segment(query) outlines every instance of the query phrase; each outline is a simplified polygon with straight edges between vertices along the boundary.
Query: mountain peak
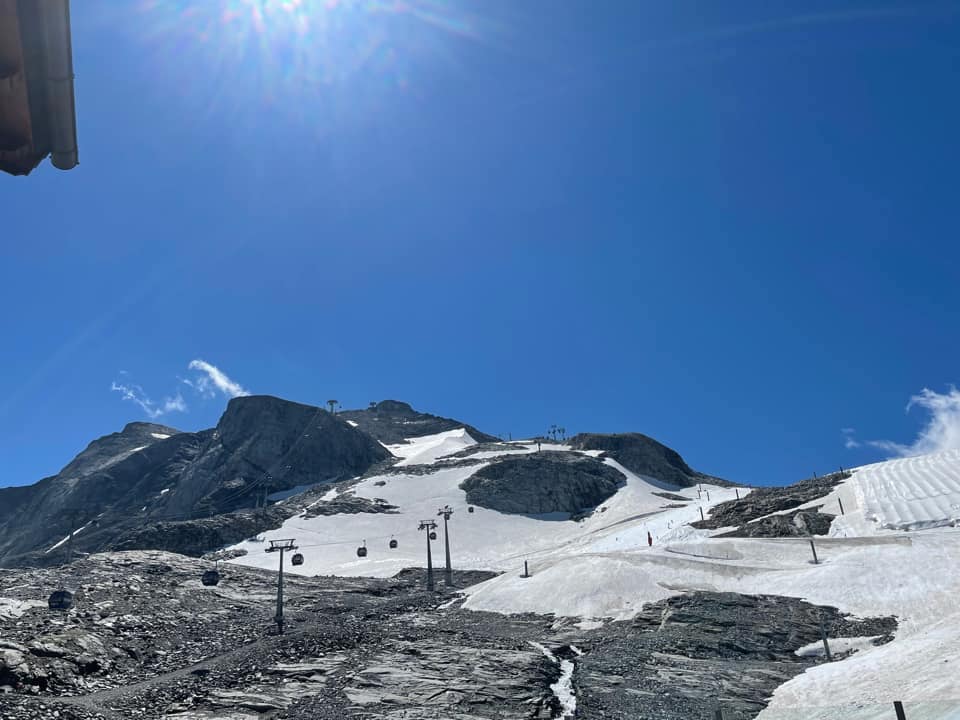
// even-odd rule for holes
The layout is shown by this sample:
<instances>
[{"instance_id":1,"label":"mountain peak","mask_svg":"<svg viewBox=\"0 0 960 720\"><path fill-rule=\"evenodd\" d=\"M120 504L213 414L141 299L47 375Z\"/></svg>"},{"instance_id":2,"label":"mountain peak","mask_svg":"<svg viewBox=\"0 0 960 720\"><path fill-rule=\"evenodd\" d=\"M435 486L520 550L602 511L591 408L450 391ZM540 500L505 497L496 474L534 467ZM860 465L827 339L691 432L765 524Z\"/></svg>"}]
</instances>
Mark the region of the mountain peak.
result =
<instances>
[{"instance_id":1,"label":"mountain peak","mask_svg":"<svg viewBox=\"0 0 960 720\"><path fill-rule=\"evenodd\" d=\"M377 403L370 409L375 412L399 415L409 415L413 416L418 414L409 403L396 400L388 399Z\"/></svg>"},{"instance_id":2,"label":"mountain peak","mask_svg":"<svg viewBox=\"0 0 960 720\"><path fill-rule=\"evenodd\" d=\"M135 421L126 424L119 434L124 435L134 435L155 433L156 434L171 435L178 434L182 431L171 427L153 423L139 421Z\"/></svg>"}]
</instances>

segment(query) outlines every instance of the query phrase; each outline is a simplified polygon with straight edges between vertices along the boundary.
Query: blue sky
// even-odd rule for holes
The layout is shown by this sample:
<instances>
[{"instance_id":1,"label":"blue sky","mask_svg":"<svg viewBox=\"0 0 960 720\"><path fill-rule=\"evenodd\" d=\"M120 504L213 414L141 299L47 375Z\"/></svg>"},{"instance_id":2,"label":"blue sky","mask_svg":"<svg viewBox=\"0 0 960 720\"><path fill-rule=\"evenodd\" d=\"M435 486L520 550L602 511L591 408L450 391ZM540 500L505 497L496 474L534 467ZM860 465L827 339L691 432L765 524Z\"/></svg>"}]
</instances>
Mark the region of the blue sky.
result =
<instances>
[{"instance_id":1,"label":"blue sky","mask_svg":"<svg viewBox=\"0 0 960 720\"><path fill-rule=\"evenodd\" d=\"M334 397L350 408L391 397L513 437L542 432L553 422L573 431L642 431L676 448L696 468L743 482L775 484L896 454L960 444L959 382L960 168L960 4L948 3L634 1L212 0L205 2L87 0L72 7L81 167L64 174L45 165L28 178L0 177L6 227L0 243L0 485L28 483L55 472L92 439L147 416L188 431L214 425L231 392L267 393L317 405ZM237 385L220 390L197 359L215 367Z\"/></svg>"}]
</instances>

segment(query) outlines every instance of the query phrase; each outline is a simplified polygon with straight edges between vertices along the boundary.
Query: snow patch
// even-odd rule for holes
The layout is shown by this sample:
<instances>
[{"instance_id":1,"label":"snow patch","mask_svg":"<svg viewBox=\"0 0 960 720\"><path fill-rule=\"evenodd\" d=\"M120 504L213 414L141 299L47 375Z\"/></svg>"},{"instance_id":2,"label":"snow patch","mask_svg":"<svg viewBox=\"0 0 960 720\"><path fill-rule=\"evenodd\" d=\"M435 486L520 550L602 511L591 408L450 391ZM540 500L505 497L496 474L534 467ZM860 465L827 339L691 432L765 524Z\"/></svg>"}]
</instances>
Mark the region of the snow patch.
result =
<instances>
[{"instance_id":1,"label":"snow patch","mask_svg":"<svg viewBox=\"0 0 960 720\"><path fill-rule=\"evenodd\" d=\"M394 455L403 459L395 465L404 466L430 464L443 457L463 450L477 443L464 428L457 429L436 434L409 439L406 443L384 446Z\"/></svg>"},{"instance_id":2,"label":"snow patch","mask_svg":"<svg viewBox=\"0 0 960 720\"><path fill-rule=\"evenodd\" d=\"M151 436L156 439L160 440L168 438L172 436L168 434L154 433L150 433Z\"/></svg>"},{"instance_id":3,"label":"snow patch","mask_svg":"<svg viewBox=\"0 0 960 720\"><path fill-rule=\"evenodd\" d=\"M42 601L32 600L20 600L9 598L0 597L0 619L6 620L19 618L32 608L46 607L46 603Z\"/></svg>"},{"instance_id":4,"label":"snow patch","mask_svg":"<svg viewBox=\"0 0 960 720\"><path fill-rule=\"evenodd\" d=\"M47 554L60 547L65 543L68 542L71 536L69 533L68 535L54 545L49 548L44 552ZM94 521L90 521L83 526L74 531L72 534L74 537L79 534L88 527Z\"/></svg>"},{"instance_id":5,"label":"snow patch","mask_svg":"<svg viewBox=\"0 0 960 720\"><path fill-rule=\"evenodd\" d=\"M850 651L854 651L869 650L877 647L873 642L881 636L869 636L871 637L837 638L828 638L828 644L830 648L831 655L836 655ZM826 654L822 641L817 641L804 646L796 650L795 654L801 657L822 657Z\"/></svg>"}]
</instances>

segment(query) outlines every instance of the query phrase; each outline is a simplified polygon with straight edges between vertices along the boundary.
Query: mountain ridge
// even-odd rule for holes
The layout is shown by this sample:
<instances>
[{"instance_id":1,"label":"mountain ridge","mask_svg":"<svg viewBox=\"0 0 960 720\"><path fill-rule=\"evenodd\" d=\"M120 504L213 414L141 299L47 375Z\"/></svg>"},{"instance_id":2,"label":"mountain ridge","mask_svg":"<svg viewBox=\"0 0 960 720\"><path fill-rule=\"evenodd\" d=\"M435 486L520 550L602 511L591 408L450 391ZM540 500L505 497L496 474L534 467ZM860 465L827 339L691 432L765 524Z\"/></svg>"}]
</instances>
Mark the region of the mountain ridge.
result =
<instances>
[{"instance_id":1,"label":"mountain ridge","mask_svg":"<svg viewBox=\"0 0 960 720\"><path fill-rule=\"evenodd\" d=\"M266 511L267 497L294 495L314 486L350 480L383 463L405 465L412 461L400 450L419 438L465 429L464 441L482 448L504 447L500 439L459 420L421 412L400 400L383 400L364 409L332 413L323 408L264 394L231 399L215 427L190 433L152 422L131 421L120 431L94 439L58 473L29 486L0 489L0 565L57 563L71 551L95 552L119 546L128 549L158 549L197 554L282 523L283 515ZM624 460L626 466L682 487L708 477L689 468L678 453L647 436L637 433L612 436L581 434L573 444L604 449L601 454ZM515 474L490 502L518 510L551 507L543 492L566 499L555 506L575 508L586 475L556 476ZM539 482L542 490L527 492L509 485ZM586 492L586 506L603 495ZM549 489L551 481L571 487ZM537 463L519 462L518 468L532 467Z\"/></svg>"}]
</instances>

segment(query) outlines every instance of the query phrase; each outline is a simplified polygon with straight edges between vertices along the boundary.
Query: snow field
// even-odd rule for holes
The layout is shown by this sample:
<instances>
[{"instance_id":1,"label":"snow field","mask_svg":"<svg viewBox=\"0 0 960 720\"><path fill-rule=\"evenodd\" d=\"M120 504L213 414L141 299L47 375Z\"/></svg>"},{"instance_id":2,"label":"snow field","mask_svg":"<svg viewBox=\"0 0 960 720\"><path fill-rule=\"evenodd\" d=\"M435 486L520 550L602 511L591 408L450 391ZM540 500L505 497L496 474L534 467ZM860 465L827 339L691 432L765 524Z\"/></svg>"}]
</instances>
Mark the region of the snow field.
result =
<instances>
[{"instance_id":1,"label":"snow field","mask_svg":"<svg viewBox=\"0 0 960 720\"><path fill-rule=\"evenodd\" d=\"M438 520L438 540L433 543L434 565L443 564L443 523L437 516L438 509L449 504L455 511L450 523L452 561L456 568L503 570L523 567L523 561L553 554L566 545L588 543L593 537L616 544L622 530L623 542L647 544L644 524L631 531L627 524L660 512L673 513L670 518L651 519L649 527L656 538L699 516L697 506L661 511L670 501L652 494L661 488L697 499L697 488L680 490L668 485L654 485L608 460L627 476L627 484L597 513L579 523L560 517L509 515L476 506L471 514L460 484L479 469L483 464L437 470L427 474L395 474L368 478L351 489L359 498L381 499L400 509L395 513L292 517L280 528L235 546L249 553L232 562L258 567L275 568L276 557L264 552L268 539L295 538L306 559L303 565L289 571L307 575L331 575L389 577L410 566L425 566L426 538L418 529L420 520ZM401 467L425 463L474 444L465 431L458 430L420 438L405 446L389 446L405 452ZM704 512L719 501L733 497L734 490L710 486L711 502L704 502ZM355 550L366 540L368 556L360 559ZM562 449L567 446L543 444L544 451ZM387 546L391 538L397 539L399 547L391 551ZM320 501L337 496L332 489Z\"/></svg>"},{"instance_id":2,"label":"snow field","mask_svg":"<svg viewBox=\"0 0 960 720\"><path fill-rule=\"evenodd\" d=\"M427 539L416 529L420 520L437 519L437 509L447 504L455 509L450 524L453 565L459 568L499 570L505 573L468 590L464 608L504 613L533 612L578 617L586 628L603 619L630 619L646 604L686 591L703 590L794 596L859 616L896 615L900 623L893 642L877 647L862 641L834 640L833 648L854 647L859 650L843 662L818 665L779 688L760 720L835 718L870 720L889 717L894 698L926 709L908 715L933 720L960 716L960 533L953 526L960 517L960 451L893 461L862 467L825 497L806 504L838 515L841 500L846 514L835 519L828 536L815 539L820 563L815 565L806 539L714 538L720 531L699 531L688 525L719 502L735 498L735 489L714 486L680 489L634 474L609 459L604 461L624 473L627 484L594 513L580 522L503 514L478 507L470 514L460 484L482 465L370 478L351 489L361 498L380 498L400 509L395 513L292 518L265 538L295 537L307 559L297 573L389 576L408 566L423 567ZM426 464L474 444L463 430L415 440L389 449L402 456L401 467ZM234 562L274 569L276 558L263 552L263 544L247 542L239 546L250 553ZM514 443L516 450L476 454L477 459L537 450L534 443ZM443 521L432 550L435 568L443 565ZM681 508L664 508L673 502L652 493L667 490L690 500ZM369 557L356 558L356 547L366 538ZM543 451L564 450L567 446L545 442ZM386 548L391 535L400 542L397 551ZM521 578L524 560L528 561L532 577Z\"/></svg>"}]
</instances>

